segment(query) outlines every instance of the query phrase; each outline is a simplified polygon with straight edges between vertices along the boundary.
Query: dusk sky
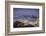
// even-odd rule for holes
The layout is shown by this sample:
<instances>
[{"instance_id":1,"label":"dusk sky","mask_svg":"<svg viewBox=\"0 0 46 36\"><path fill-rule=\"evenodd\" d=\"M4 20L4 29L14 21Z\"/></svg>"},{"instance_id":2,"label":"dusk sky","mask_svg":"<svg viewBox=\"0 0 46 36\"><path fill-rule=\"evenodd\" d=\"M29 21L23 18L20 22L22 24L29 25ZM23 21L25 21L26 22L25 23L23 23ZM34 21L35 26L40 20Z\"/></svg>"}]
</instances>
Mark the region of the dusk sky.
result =
<instances>
[{"instance_id":1,"label":"dusk sky","mask_svg":"<svg viewBox=\"0 0 46 36\"><path fill-rule=\"evenodd\" d=\"M35 9L23 8L14 8L13 11L13 17L18 16L26 15L30 15L39 16L39 9Z\"/></svg>"}]
</instances>

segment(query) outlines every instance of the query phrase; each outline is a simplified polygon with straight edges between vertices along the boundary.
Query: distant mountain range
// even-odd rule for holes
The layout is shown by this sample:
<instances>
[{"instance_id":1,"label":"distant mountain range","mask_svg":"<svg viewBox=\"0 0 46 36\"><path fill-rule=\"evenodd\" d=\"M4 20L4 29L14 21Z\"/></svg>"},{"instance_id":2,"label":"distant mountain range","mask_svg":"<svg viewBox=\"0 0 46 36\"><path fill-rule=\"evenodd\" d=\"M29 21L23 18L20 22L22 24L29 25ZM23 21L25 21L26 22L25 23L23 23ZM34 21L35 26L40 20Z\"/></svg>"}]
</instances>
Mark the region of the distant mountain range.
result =
<instances>
[{"instance_id":1,"label":"distant mountain range","mask_svg":"<svg viewBox=\"0 0 46 36\"><path fill-rule=\"evenodd\" d=\"M40 18L38 16L30 15L23 15L21 16L14 16L13 19L31 19L34 18L32 19Z\"/></svg>"}]
</instances>

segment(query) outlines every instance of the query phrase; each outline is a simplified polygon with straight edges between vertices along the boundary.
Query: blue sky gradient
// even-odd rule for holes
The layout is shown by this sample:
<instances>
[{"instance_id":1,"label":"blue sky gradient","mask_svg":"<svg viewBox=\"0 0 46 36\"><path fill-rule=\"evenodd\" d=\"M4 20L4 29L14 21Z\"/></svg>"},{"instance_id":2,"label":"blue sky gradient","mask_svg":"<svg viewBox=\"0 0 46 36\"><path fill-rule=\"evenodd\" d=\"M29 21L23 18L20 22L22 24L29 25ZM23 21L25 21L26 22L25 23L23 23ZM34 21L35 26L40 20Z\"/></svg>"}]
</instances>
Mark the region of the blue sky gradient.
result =
<instances>
[{"instance_id":1,"label":"blue sky gradient","mask_svg":"<svg viewBox=\"0 0 46 36\"><path fill-rule=\"evenodd\" d=\"M13 17L25 15L30 15L31 16L32 15L40 17L39 16L39 9L35 9L27 8L13 8Z\"/></svg>"}]
</instances>

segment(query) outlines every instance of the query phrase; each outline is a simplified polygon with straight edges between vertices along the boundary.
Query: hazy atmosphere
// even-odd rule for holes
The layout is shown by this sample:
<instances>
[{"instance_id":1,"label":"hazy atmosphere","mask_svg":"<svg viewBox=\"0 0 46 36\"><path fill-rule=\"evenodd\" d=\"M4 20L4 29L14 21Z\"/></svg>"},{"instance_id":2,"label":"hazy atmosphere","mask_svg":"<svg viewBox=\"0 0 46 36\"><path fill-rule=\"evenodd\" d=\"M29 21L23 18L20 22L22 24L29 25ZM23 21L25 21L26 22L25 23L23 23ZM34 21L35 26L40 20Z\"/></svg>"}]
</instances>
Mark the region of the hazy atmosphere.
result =
<instances>
[{"instance_id":1,"label":"hazy atmosphere","mask_svg":"<svg viewBox=\"0 0 46 36\"><path fill-rule=\"evenodd\" d=\"M14 8L13 11L13 15L14 27L25 27L25 26L28 27L26 26L30 27L38 26L38 22L39 14L39 9L35 9L25 8ZM18 24L18 25L17 26L17 24ZM19 25L20 25L21 26L19 26ZM31 26L29 26L29 25L30 25Z\"/></svg>"}]
</instances>

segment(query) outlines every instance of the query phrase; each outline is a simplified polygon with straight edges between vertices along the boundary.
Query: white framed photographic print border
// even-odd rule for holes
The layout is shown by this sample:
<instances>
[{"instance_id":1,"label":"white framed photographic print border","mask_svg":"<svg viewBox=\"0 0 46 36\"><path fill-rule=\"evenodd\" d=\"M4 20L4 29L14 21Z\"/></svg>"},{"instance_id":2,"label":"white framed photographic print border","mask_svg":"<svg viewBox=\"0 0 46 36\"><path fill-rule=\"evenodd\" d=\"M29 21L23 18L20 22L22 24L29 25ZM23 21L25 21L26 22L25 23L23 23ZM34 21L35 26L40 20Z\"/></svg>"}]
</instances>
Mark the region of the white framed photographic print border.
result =
<instances>
[{"instance_id":1,"label":"white framed photographic print border","mask_svg":"<svg viewBox=\"0 0 46 36\"><path fill-rule=\"evenodd\" d=\"M10 29L11 27L10 31L12 32L12 31L14 32L17 31L15 32L19 31L31 31L38 30L42 30L42 6L33 6L29 5L31 6L27 5L23 6L24 5L10 5L10 14L11 12L10 17ZM13 28L13 17L12 19L13 15L13 8L27 8L38 9L39 7L40 11L39 9L39 14L40 18L39 19L40 21L39 24L40 22L39 27L33 27L21 28ZM33 29L32 30L32 28L33 28ZM23 30L23 29L24 29L25 30Z\"/></svg>"},{"instance_id":2,"label":"white framed photographic print border","mask_svg":"<svg viewBox=\"0 0 46 36\"><path fill-rule=\"evenodd\" d=\"M5 5L6 3L6 7L4 8L6 8L5 12L6 10L5 14L6 18L5 16L6 20L5 19L6 23L6 29L5 27L6 31L5 30L7 36L8 35L12 35L25 34L32 34L45 32L45 4L43 3L34 3L28 2L24 2L12 1L6 1ZM30 8L35 9L39 9L39 27L31 27L19 28L13 28L13 8Z\"/></svg>"}]
</instances>

